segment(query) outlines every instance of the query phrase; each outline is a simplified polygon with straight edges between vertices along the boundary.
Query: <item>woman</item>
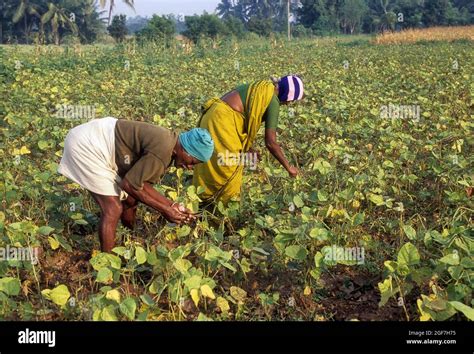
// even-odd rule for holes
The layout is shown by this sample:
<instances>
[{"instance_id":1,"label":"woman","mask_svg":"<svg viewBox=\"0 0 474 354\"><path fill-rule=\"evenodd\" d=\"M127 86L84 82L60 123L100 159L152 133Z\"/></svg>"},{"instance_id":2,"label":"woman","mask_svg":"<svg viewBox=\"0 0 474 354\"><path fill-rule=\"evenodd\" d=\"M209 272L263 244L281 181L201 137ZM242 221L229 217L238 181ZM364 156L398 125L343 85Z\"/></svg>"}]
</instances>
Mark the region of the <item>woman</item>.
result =
<instances>
[{"instance_id":1,"label":"woman","mask_svg":"<svg viewBox=\"0 0 474 354\"><path fill-rule=\"evenodd\" d=\"M272 154L288 172L290 176L295 177L298 173L297 167L290 165L276 139L276 130L278 123L279 108L281 104L286 104L303 98L303 84L300 78L296 76L286 76L273 82L269 80L258 81L254 83L241 85L220 98L213 98L206 102L203 108L203 114L199 123L199 127L207 129L210 133L215 143L215 150L210 160L195 167L194 171L193 184L197 187L202 186L206 189L200 197L206 201L213 199L226 202L233 197L240 194L243 170L242 156L250 150L262 122L265 122L265 145ZM230 162L228 157L233 157Z\"/></svg>"}]
</instances>

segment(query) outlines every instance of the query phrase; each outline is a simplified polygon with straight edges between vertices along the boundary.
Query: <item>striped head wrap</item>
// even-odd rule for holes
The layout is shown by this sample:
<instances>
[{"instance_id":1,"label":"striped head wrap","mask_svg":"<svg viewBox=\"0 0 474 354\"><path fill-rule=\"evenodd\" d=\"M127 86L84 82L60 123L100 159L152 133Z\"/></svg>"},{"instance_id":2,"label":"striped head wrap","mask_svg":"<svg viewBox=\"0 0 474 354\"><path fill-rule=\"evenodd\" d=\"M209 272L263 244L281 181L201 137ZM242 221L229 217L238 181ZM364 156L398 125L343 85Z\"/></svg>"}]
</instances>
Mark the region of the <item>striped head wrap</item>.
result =
<instances>
[{"instance_id":1,"label":"striped head wrap","mask_svg":"<svg viewBox=\"0 0 474 354\"><path fill-rule=\"evenodd\" d=\"M281 78L278 82L279 88L278 97L281 103L282 102L300 100L303 98L303 92L304 92L302 79L295 75L288 75L290 76L285 76Z\"/></svg>"}]
</instances>

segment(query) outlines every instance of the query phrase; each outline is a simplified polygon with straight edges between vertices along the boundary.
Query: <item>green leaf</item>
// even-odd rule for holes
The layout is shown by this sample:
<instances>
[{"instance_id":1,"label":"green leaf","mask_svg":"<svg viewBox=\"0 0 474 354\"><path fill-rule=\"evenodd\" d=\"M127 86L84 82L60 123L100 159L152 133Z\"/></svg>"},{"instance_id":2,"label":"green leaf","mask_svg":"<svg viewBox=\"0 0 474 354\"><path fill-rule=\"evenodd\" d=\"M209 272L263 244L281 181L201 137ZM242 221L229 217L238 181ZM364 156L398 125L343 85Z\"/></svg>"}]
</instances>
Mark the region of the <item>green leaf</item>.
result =
<instances>
[{"instance_id":1,"label":"green leaf","mask_svg":"<svg viewBox=\"0 0 474 354\"><path fill-rule=\"evenodd\" d=\"M96 281L100 283L109 284L111 283L113 279L113 275L112 271L108 268L101 268L98 272L97 276Z\"/></svg>"},{"instance_id":2,"label":"green leaf","mask_svg":"<svg viewBox=\"0 0 474 354\"><path fill-rule=\"evenodd\" d=\"M225 298L221 297L218 297L216 301L217 305L223 313L227 313L230 309L230 307L228 302Z\"/></svg>"},{"instance_id":3,"label":"green leaf","mask_svg":"<svg viewBox=\"0 0 474 354\"><path fill-rule=\"evenodd\" d=\"M173 264L176 269L181 273L183 274L187 272L190 267L191 269L192 264L189 260L183 259L177 259Z\"/></svg>"},{"instance_id":4,"label":"green leaf","mask_svg":"<svg viewBox=\"0 0 474 354\"><path fill-rule=\"evenodd\" d=\"M200 287L201 293L202 295L211 299L215 299L216 298L211 287L209 285L205 284Z\"/></svg>"},{"instance_id":5,"label":"green leaf","mask_svg":"<svg viewBox=\"0 0 474 354\"><path fill-rule=\"evenodd\" d=\"M72 252L72 248L70 244L60 235L59 234L55 234L54 237L59 243L63 248L69 252Z\"/></svg>"},{"instance_id":6,"label":"green leaf","mask_svg":"<svg viewBox=\"0 0 474 354\"><path fill-rule=\"evenodd\" d=\"M317 227L310 230L310 237L313 238L314 238L320 241L324 241L328 239L328 230L324 228Z\"/></svg>"},{"instance_id":7,"label":"green leaf","mask_svg":"<svg viewBox=\"0 0 474 354\"><path fill-rule=\"evenodd\" d=\"M130 297L128 297L120 304L119 308L121 313L127 317L128 319L133 320L135 319L135 316L137 305L134 299Z\"/></svg>"},{"instance_id":8,"label":"green leaf","mask_svg":"<svg viewBox=\"0 0 474 354\"><path fill-rule=\"evenodd\" d=\"M71 295L67 287L67 286L61 284L55 288L51 290L50 289L46 289L41 292L43 296L47 299L60 306L62 306L66 305L66 304L69 299Z\"/></svg>"},{"instance_id":9,"label":"green leaf","mask_svg":"<svg viewBox=\"0 0 474 354\"><path fill-rule=\"evenodd\" d=\"M59 248L60 247L60 243L53 237L49 236L48 239L49 242L52 250L55 250Z\"/></svg>"},{"instance_id":10,"label":"green leaf","mask_svg":"<svg viewBox=\"0 0 474 354\"><path fill-rule=\"evenodd\" d=\"M397 261L398 259L398 264L401 265L412 266L418 264L420 261L420 256L417 249L416 248L412 243L408 242L403 245L399 251Z\"/></svg>"},{"instance_id":11,"label":"green leaf","mask_svg":"<svg viewBox=\"0 0 474 354\"><path fill-rule=\"evenodd\" d=\"M118 320L116 315L115 308L113 305L109 305L104 308L101 313L101 319L105 321L116 321Z\"/></svg>"},{"instance_id":12,"label":"green leaf","mask_svg":"<svg viewBox=\"0 0 474 354\"><path fill-rule=\"evenodd\" d=\"M474 321L474 309L460 302L456 301L450 301L449 303L458 311L463 313L469 320Z\"/></svg>"},{"instance_id":13,"label":"green leaf","mask_svg":"<svg viewBox=\"0 0 474 354\"><path fill-rule=\"evenodd\" d=\"M375 205L379 206L384 205L384 200L382 195L381 195L370 193L368 197L370 201L374 203Z\"/></svg>"},{"instance_id":14,"label":"green leaf","mask_svg":"<svg viewBox=\"0 0 474 354\"><path fill-rule=\"evenodd\" d=\"M397 271L398 266L397 262L387 260L387 261L384 262L385 267L391 272L393 273Z\"/></svg>"},{"instance_id":15,"label":"green leaf","mask_svg":"<svg viewBox=\"0 0 474 354\"><path fill-rule=\"evenodd\" d=\"M94 270L98 271L103 268L108 266L109 264L109 262L105 253L98 253L98 254L91 258L90 262Z\"/></svg>"},{"instance_id":16,"label":"green leaf","mask_svg":"<svg viewBox=\"0 0 474 354\"><path fill-rule=\"evenodd\" d=\"M318 190L317 195L319 201L324 202L328 200L328 194L323 190Z\"/></svg>"},{"instance_id":17,"label":"green leaf","mask_svg":"<svg viewBox=\"0 0 474 354\"><path fill-rule=\"evenodd\" d=\"M199 289L199 288L201 284L202 277L198 275L194 275L185 280L184 283L187 287L189 290L194 289Z\"/></svg>"},{"instance_id":18,"label":"green leaf","mask_svg":"<svg viewBox=\"0 0 474 354\"><path fill-rule=\"evenodd\" d=\"M382 165L384 166L382 167L393 168L394 168L394 164L389 160L385 160Z\"/></svg>"},{"instance_id":19,"label":"green leaf","mask_svg":"<svg viewBox=\"0 0 474 354\"><path fill-rule=\"evenodd\" d=\"M460 261L459 256L457 253L452 253L443 257L439 260L442 264L443 263L450 265L459 265Z\"/></svg>"},{"instance_id":20,"label":"green leaf","mask_svg":"<svg viewBox=\"0 0 474 354\"><path fill-rule=\"evenodd\" d=\"M150 306L154 306L155 304L155 303L152 297L147 294L143 294L139 296L141 297L140 298L146 305Z\"/></svg>"},{"instance_id":21,"label":"green leaf","mask_svg":"<svg viewBox=\"0 0 474 354\"><path fill-rule=\"evenodd\" d=\"M4 292L7 295L11 296L15 296L19 295L21 286L20 281L16 278L10 277L0 278L0 291Z\"/></svg>"},{"instance_id":22,"label":"green leaf","mask_svg":"<svg viewBox=\"0 0 474 354\"><path fill-rule=\"evenodd\" d=\"M199 313L198 318L197 316L197 321L213 321L212 318L207 317L207 316L202 313Z\"/></svg>"},{"instance_id":23,"label":"green leaf","mask_svg":"<svg viewBox=\"0 0 474 354\"><path fill-rule=\"evenodd\" d=\"M121 261L120 257L111 254L107 254L106 256L108 260L111 267L115 269L120 269L121 267Z\"/></svg>"},{"instance_id":24,"label":"green leaf","mask_svg":"<svg viewBox=\"0 0 474 354\"><path fill-rule=\"evenodd\" d=\"M465 268L474 268L474 260L468 257L463 257L463 259L461 261L461 265Z\"/></svg>"},{"instance_id":25,"label":"green leaf","mask_svg":"<svg viewBox=\"0 0 474 354\"><path fill-rule=\"evenodd\" d=\"M219 261L219 263L228 269L235 273L237 270L233 265L227 262L221 261Z\"/></svg>"},{"instance_id":26,"label":"green leaf","mask_svg":"<svg viewBox=\"0 0 474 354\"><path fill-rule=\"evenodd\" d=\"M126 247L122 247L122 246L120 247L116 247L112 249L112 252L116 253L118 255L122 256L126 253L124 252L128 249Z\"/></svg>"},{"instance_id":27,"label":"green leaf","mask_svg":"<svg viewBox=\"0 0 474 354\"><path fill-rule=\"evenodd\" d=\"M116 289L111 290L107 291L106 295L106 299L108 299L117 302L115 303L120 303L121 299L121 295L119 291Z\"/></svg>"},{"instance_id":28,"label":"green leaf","mask_svg":"<svg viewBox=\"0 0 474 354\"><path fill-rule=\"evenodd\" d=\"M324 175L328 174L331 169L331 167L330 163L320 158L318 158L315 163L314 168L319 171L320 175Z\"/></svg>"},{"instance_id":29,"label":"green leaf","mask_svg":"<svg viewBox=\"0 0 474 354\"><path fill-rule=\"evenodd\" d=\"M245 300L247 296L247 292L244 290L240 288L235 286L231 286L230 289L230 293L233 298L238 301L243 303Z\"/></svg>"},{"instance_id":30,"label":"green leaf","mask_svg":"<svg viewBox=\"0 0 474 354\"><path fill-rule=\"evenodd\" d=\"M247 273L251 271L251 265L247 259L247 258L243 257L241 261L237 261L240 266L242 271L245 273Z\"/></svg>"},{"instance_id":31,"label":"green leaf","mask_svg":"<svg viewBox=\"0 0 474 354\"><path fill-rule=\"evenodd\" d=\"M187 236L191 232L191 228L187 225L183 225L185 226L180 227L177 232L177 237L179 238Z\"/></svg>"},{"instance_id":32,"label":"green leaf","mask_svg":"<svg viewBox=\"0 0 474 354\"><path fill-rule=\"evenodd\" d=\"M197 308L198 308L200 300L199 291L198 289L191 289L190 292L191 297L196 307Z\"/></svg>"},{"instance_id":33,"label":"green leaf","mask_svg":"<svg viewBox=\"0 0 474 354\"><path fill-rule=\"evenodd\" d=\"M101 269L110 265L112 268L116 269L120 269L121 267L121 260L118 256L106 253L99 253L90 260L90 262L93 268L98 271Z\"/></svg>"},{"instance_id":34,"label":"green leaf","mask_svg":"<svg viewBox=\"0 0 474 354\"><path fill-rule=\"evenodd\" d=\"M354 215L352 219L352 225L355 226L359 225L363 223L365 219L365 214L363 213L358 213Z\"/></svg>"},{"instance_id":35,"label":"green leaf","mask_svg":"<svg viewBox=\"0 0 474 354\"><path fill-rule=\"evenodd\" d=\"M382 282L378 283L378 287L381 294L381 299L379 303L379 307L381 307L385 305L389 299L395 295L399 292L399 288L397 287L394 288L392 282L392 277L390 276Z\"/></svg>"},{"instance_id":36,"label":"green leaf","mask_svg":"<svg viewBox=\"0 0 474 354\"><path fill-rule=\"evenodd\" d=\"M305 259L308 253L308 251L304 247L297 245L293 245L285 248L285 254L289 257L296 260L300 260L300 261Z\"/></svg>"},{"instance_id":37,"label":"green leaf","mask_svg":"<svg viewBox=\"0 0 474 354\"><path fill-rule=\"evenodd\" d=\"M135 256L138 264L144 264L147 260L147 254L145 250L142 247L138 246L135 250Z\"/></svg>"},{"instance_id":38,"label":"green leaf","mask_svg":"<svg viewBox=\"0 0 474 354\"><path fill-rule=\"evenodd\" d=\"M410 225L404 225L403 228L404 232L408 238L409 239L413 241L414 240L416 240L417 236L415 229Z\"/></svg>"},{"instance_id":39,"label":"green leaf","mask_svg":"<svg viewBox=\"0 0 474 354\"><path fill-rule=\"evenodd\" d=\"M40 140L39 142L38 140L38 147L42 150L44 150L48 148L49 146L48 142L44 140Z\"/></svg>"},{"instance_id":40,"label":"green leaf","mask_svg":"<svg viewBox=\"0 0 474 354\"><path fill-rule=\"evenodd\" d=\"M41 226L40 228L39 226L38 233L39 233L46 236L49 235L53 230L54 232L54 228L53 228L49 226Z\"/></svg>"},{"instance_id":41,"label":"green leaf","mask_svg":"<svg viewBox=\"0 0 474 354\"><path fill-rule=\"evenodd\" d=\"M299 195L297 195L293 197L293 201L296 207L301 208L304 206L304 203L302 199Z\"/></svg>"}]
</instances>

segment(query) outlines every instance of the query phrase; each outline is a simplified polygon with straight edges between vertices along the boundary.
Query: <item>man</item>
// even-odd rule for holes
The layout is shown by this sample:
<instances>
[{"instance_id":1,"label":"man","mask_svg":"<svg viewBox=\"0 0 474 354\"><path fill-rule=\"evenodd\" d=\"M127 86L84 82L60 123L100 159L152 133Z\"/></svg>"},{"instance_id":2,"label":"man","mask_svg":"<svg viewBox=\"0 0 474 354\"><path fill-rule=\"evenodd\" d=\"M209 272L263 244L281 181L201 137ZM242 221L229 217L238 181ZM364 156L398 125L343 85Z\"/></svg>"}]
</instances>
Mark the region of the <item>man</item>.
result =
<instances>
[{"instance_id":1,"label":"man","mask_svg":"<svg viewBox=\"0 0 474 354\"><path fill-rule=\"evenodd\" d=\"M194 219L192 212L168 199L153 188L152 184L157 183L174 160L175 167L190 169L195 165L209 160L214 150L214 143L208 131L200 128L179 134L164 128L147 123L122 120L110 117L93 120L72 129L66 136L63 153L58 172L74 181L89 191L101 209L99 235L102 252L109 252L114 248L116 227L120 218L123 225L132 229L135 222L137 203L141 202L160 212L166 219L177 224L188 223Z\"/></svg>"}]
</instances>

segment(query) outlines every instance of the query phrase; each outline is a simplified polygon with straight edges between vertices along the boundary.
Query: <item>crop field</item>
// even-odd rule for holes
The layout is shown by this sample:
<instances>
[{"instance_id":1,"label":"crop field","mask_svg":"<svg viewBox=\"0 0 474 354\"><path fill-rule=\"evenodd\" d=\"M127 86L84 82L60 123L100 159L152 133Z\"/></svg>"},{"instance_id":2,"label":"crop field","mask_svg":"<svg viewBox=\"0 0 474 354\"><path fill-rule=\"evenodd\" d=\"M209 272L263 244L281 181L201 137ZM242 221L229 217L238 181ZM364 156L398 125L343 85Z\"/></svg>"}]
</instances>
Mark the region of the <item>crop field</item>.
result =
<instances>
[{"instance_id":1,"label":"crop field","mask_svg":"<svg viewBox=\"0 0 474 354\"><path fill-rule=\"evenodd\" d=\"M474 320L474 259L473 204L474 53L472 41L387 45L375 45L366 40L351 41L296 40L289 42L276 39L217 43L192 47L124 44L119 46L0 46L0 203L0 320L146 320L150 321L239 320L315 320L319 321L362 320L430 321ZM109 116L150 122L165 127L185 130L196 126L204 100L227 93L238 84L288 74L300 74L305 84L305 98L280 110L278 138L290 162L299 167L301 175L292 180L265 148L262 129L255 144L262 156L255 169L246 168L241 200L204 211L196 223L179 227L170 224L159 214L140 203L137 226L132 232L119 225L116 246L112 254L99 253L98 223L99 209L87 191L56 172L68 130L90 119ZM190 186L192 172L172 168L156 189L197 211L200 193ZM7 257L9 248L30 250L30 262Z\"/></svg>"},{"instance_id":2,"label":"crop field","mask_svg":"<svg viewBox=\"0 0 474 354\"><path fill-rule=\"evenodd\" d=\"M398 32L386 32L376 36L375 43L380 44L389 44L412 43L423 41L455 41L464 39L467 40L474 41L474 26L456 26L454 27L434 27L423 29L409 29Z\"/></svg>"}]
</instances>

